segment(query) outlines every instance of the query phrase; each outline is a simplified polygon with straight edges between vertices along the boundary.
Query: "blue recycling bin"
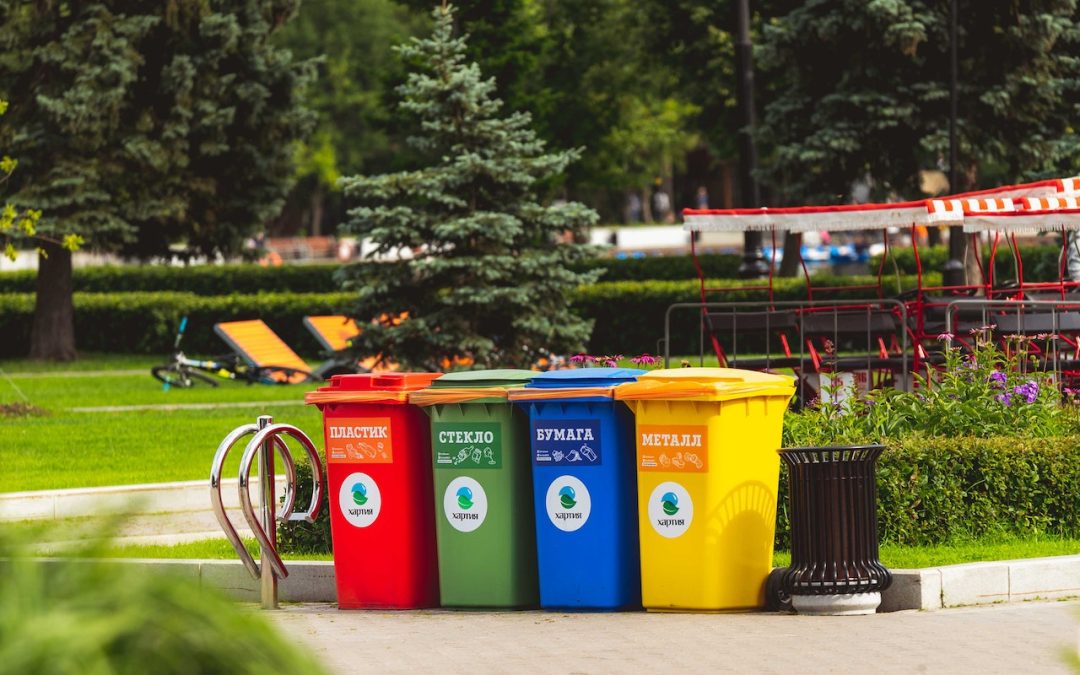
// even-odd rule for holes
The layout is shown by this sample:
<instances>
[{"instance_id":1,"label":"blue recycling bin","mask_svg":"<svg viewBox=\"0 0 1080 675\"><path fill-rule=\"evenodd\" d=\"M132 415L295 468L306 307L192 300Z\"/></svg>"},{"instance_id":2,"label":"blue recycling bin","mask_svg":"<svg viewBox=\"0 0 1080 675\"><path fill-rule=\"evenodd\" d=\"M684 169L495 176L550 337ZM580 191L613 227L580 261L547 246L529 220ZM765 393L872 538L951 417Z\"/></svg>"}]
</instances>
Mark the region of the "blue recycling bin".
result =
<instances>
[{"instance_id":1,"label":"blue recycling bin","mask_svg":"<svg viewBox=\"0 0 1080 675\"><path fill-rule=\"evenodd\" d=\"M620 368L589 368L546 372L532 379L524 388L510 392L511 400L528 408L535 503L540 602L543 608L615 610L640 606L641 601L633 415L624 402L613 400L613 387L634 380L646 371Z\"/></svg>"}]
</instances>

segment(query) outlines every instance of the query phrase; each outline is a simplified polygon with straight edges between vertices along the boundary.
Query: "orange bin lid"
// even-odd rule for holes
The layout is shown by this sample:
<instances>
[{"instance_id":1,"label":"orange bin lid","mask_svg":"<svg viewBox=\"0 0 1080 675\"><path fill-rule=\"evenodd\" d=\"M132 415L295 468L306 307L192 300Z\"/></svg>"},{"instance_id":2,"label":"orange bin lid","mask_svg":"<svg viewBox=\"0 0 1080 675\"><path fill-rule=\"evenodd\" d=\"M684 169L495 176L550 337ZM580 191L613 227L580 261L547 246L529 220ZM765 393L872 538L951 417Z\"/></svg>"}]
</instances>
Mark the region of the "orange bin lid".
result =
<instances>
[{"instance_id":1,"label":"orange bin lid","mask_svg":"<svg viewBox=\"0 0 1080 675\"><path fill-rule=\"evenodd\" d=\"M406 403L409 393L427 388L443 374L439 373L414 373L386 372L374 374L347 374L333 376L329 385L306 394L305 403L317 405L335 403L365 402L370 403Z\"/></svg>"},{"instance_id":2,"label":"orange bin lid","mask_svg":"<svg viewBox=\"0 0 1080 675\"><path fill-rule=\"evenodd\" d=\"M615 398L619 400L680 400L721 401L759 396L784 396L790 398L795 393L795 379L790 376L727 368L676 368L651 371L641 376L637 381L620 385L615 390Z\"/></svg>"}]
</instances>

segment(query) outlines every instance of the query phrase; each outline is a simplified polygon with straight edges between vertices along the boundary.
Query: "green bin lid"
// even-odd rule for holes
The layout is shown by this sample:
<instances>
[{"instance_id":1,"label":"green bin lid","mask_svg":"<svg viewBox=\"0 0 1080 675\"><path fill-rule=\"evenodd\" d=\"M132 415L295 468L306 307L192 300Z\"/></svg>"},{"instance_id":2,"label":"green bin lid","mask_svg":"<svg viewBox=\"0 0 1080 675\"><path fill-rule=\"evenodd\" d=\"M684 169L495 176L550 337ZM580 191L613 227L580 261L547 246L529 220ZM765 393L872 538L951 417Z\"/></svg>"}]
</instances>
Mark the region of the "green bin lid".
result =
<instances>
[{"instance_id":1,"label":"green bin lid","mask_svg":"<svg viewBox=\"0 0 1080 675\"><path fill-rule=\"evenodd\" d=\"M538 374L534 371L519 369L492 369L490 370L474 370L449 373L436 380L432 384L431 389L448 388L479 388L517 386L523 385Z\"/></svg>"}]
</instances>

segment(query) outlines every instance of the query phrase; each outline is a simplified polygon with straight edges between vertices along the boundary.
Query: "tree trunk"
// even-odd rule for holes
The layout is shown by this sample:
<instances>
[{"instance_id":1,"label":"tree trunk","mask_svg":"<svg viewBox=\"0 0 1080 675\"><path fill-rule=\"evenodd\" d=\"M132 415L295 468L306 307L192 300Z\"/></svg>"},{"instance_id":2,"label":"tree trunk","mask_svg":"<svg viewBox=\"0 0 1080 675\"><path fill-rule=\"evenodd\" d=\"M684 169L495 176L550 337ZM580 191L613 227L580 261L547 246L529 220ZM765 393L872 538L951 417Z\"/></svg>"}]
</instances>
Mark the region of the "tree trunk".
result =
<instances>
[{"instance_id":1,"label":"tree trunk","mask_svg":"<svg viewBox=\"0 0 1080 675\"><path fill-rule=\"evenodd\" d=\"M321 235L321 228L324 212L324 196L322 186L317 184L312 193L311 200L311 235L317 237Z\"/></svg>"},{"instance_id":2,"label":"tree trunk","mask_svg":"<svg viewBox=\"0 0 1080 675\"><path fill-rule=\"evenodd\" d=\"M642 223L654 223L654 218L652 210L652 198L651 191L647 188L642 191Z\"/></svg>"},{"instance_id":3,"label":"tree trunk","mask_svg":"<svg viewBox=\"0 0 1080 675\"><path fill-rule=\"evenodd\" d=\"M793 277L798 274L800 267L800 254L802 239L801 233L786 231L785 233L783 247L784 250L778 274L782 277Z\"/></svg>"},{"instance_id":4,"label":"tree trunk","mask_svg":"<svg viewBox=\"0 0 1080 675\"><path fill-rule=\"evenodd\" d=\"M40 255L36 286L36 300L31 332L30 358L58 361L70 361L76 358L74 327L72 268L72 253L56 244L45 242L42 246L44 253Z\"/></svg>"}]
</instances>

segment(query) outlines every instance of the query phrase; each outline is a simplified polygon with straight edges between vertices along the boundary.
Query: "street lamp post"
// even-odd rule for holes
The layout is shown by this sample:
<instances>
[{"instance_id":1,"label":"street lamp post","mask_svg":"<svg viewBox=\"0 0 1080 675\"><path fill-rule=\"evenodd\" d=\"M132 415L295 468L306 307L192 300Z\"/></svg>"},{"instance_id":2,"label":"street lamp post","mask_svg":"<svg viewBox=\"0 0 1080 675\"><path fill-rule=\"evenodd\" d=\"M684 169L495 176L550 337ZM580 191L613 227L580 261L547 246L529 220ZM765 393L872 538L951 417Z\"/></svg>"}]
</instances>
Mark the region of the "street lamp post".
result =
<instances>
[{"instance_id":1,"label":"street lamp post","mask_svg":"<svg viewBox=\"0 0 1080 675\"><path fill-rule=\"evenodd\" d=\"M958 177L957 166L958 162L957 131L958 103L957 10L957 0L950 0L950 105L949 128L949 188L952 193L957 193ZM965 245L965 235L961 226L951 226L949 230L949 257L943 269L943 285L948 286L962 286L965 281L965 270L963 260Z\"/></svg>"},{"instance_id":2,"label":"street lamp post","mask_svg":"<svg viewBox=\"0 0 1080 675\"><path fill-rule=\"evenodd\" d=\"M754 88L752 58L752 48L749 32L749 13L748 0L736 0L736 21L737 25L735 51L737 79L737 97L740 116L739 149L740 206L744 208L760 207L760 192L754 173L757 167L757 156L753 133L755 122L753 95ZM767 275L769 270L762 249L762 232L748 231L744 233L744 247L743 260L738 271L740 278L757 278Z\"/></svg>"}]
</instances>

